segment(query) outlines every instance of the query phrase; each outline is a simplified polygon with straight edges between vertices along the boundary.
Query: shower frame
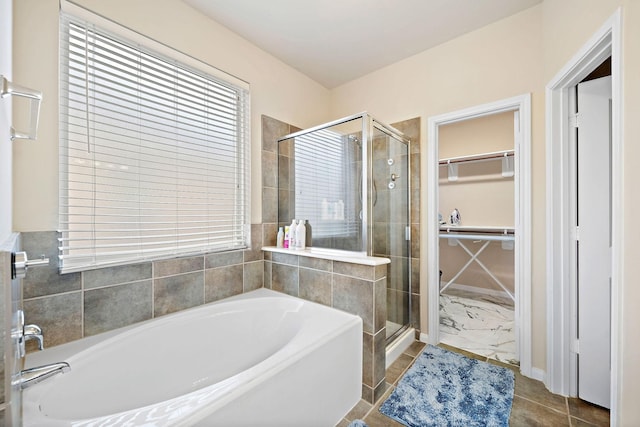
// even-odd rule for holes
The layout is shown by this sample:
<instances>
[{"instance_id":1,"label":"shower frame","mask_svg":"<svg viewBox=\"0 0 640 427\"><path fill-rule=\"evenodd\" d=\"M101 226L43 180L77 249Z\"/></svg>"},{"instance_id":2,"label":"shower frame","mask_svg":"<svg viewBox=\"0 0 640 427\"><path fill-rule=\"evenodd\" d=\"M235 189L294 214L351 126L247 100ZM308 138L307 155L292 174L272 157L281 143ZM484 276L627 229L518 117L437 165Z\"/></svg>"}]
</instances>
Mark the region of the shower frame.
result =
<instances>
[{"instance_id":1,"label":"shower frame","mask_svg":"<svg viewBox=\"0 0 640 427\"><path fill-rule=\"evenodd\" d=\"M374 256L374 242L373 233L374 225L373 216L374 200L372 196L375 192L373 174L373 138L376 129L401 143L406 145L406 207L406 228L405 232L407 267L408 273L406 278L407 284L407 313L408 321L403 324L401 328L386 338L387 346L411 327L412 304L411 299L412 288L411 277L411 220L410 216L411 196L411 182L409 175L411 168L411 141L398 130L376 119L365 111L328 122L283 136L277 139L278 147L280 142L298 137L360 119L362 124L361 128L362 142L361 149L362 171L361 182L367 184L361 186L362 208L362 242L360 250L356 251L362 255ZM289 222L290 218L281 218L278 212L278 224L281 225ZM391 278L387 276L387 290Z\"/></svg>"}]
</instances>

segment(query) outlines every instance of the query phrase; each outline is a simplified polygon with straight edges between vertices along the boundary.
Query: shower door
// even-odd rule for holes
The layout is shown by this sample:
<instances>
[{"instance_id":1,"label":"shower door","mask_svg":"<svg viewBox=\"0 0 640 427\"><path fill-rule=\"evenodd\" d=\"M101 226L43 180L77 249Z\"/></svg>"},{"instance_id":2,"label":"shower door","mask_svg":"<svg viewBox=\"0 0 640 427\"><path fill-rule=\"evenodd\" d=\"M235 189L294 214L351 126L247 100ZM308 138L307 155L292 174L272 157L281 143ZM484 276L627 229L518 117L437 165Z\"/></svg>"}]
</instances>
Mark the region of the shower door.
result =
<instances>
[{"instance_id":1,"label":"shower door","mask_svg":"<svg viewBox=\"0 0 640 427\"><path fill-rule=\"evenodd\" d=\"M372 215L372 252L374 256L389 258L391 262L388 266L387 279L387 343L392 341L409 326L411 313L410 252L410 207L409 144L398 135L394 135L389 129L379 127L376 122L373 127L371 158L371 180L370 203Z\"/></svg>"}]
</instances>

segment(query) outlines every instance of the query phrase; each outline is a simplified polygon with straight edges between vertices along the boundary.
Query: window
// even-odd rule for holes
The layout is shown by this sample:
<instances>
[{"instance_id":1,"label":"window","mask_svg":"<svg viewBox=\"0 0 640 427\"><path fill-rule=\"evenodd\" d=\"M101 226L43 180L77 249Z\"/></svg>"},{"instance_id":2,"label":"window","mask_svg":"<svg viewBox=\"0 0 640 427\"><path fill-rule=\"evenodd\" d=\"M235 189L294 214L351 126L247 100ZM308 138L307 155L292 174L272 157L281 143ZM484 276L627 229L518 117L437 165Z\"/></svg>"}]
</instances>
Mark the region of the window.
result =
<instances>
[{"instance_id":1,"label":"window","mask_svg":"<svg viewBox=\"0 0 640 427\"><path fill-rule=\"evenodd\" d=\"M295 137L294 151L295 203L295 214L297 219L308 219L313 228L313 238L352 238L359 234L361 223L359 216L361 168L359 155L356 155L357 149L349 138L331 130L322 129Z\"/></svg>"},{"instance_id":2,"label":"window","mask_svg":"<svg viewBox=\"0 0 640 427\"><path fill-rule=\"evenodd\" d=\"M247 240L249 173L249 89L226 81L65 14L61 14L60 73L60 249L61 271L68 272L181 255L244 248Z\"/></svg>"}]
</instances>

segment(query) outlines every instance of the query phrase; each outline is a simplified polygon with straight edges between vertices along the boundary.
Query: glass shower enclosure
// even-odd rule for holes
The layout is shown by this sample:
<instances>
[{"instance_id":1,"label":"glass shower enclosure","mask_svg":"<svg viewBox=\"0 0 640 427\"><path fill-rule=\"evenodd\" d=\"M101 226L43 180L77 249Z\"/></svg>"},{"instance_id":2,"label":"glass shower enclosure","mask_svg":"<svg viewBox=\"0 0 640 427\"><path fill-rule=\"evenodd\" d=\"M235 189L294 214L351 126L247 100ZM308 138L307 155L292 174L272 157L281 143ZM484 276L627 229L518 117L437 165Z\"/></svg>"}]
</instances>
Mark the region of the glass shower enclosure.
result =
<instances>
[{"instance_id":1,"label":"glass shower enclosure","mask_svg":"<svg viewBox=\"0 0 640 427\"><path fill-rule=\"evenodd\" d=\"M411 322L410 183L410 141L400 132L364 112L285 136L278 140L278 226L284 227L291 224L292 219L307 220L312 230L311 250L357 252L363 255L390 258L387 275L387 343L391 342L409 327Z\"/></svg>"}]
</instances>

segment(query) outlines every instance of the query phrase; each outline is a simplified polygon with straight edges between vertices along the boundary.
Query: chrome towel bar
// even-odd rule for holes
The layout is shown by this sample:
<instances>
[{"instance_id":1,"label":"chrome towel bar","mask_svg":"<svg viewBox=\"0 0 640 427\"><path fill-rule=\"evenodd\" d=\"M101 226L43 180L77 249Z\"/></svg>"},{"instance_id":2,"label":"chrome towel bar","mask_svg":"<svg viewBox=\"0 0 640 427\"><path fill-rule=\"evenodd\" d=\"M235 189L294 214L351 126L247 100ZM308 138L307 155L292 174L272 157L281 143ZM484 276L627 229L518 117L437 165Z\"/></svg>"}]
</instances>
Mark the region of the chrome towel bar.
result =
<instances>
[{"instance_id":1,"label":"chrome towel bar","mask_svg":"<svg viewBox=\"0 0 640 427\"><path fill-rule=\"evenodd\" d=\"M12 125L11 127L11 140L18 139L24 139L35 140L37 137L37 132L42 94L41 92L17 85L11 82L3 76L0 76L0 97L4 98L10 96L15 96L28 98L31 102L30 121L29 131L26 133L16 131Z\"/></svg>"}]
</instances>

